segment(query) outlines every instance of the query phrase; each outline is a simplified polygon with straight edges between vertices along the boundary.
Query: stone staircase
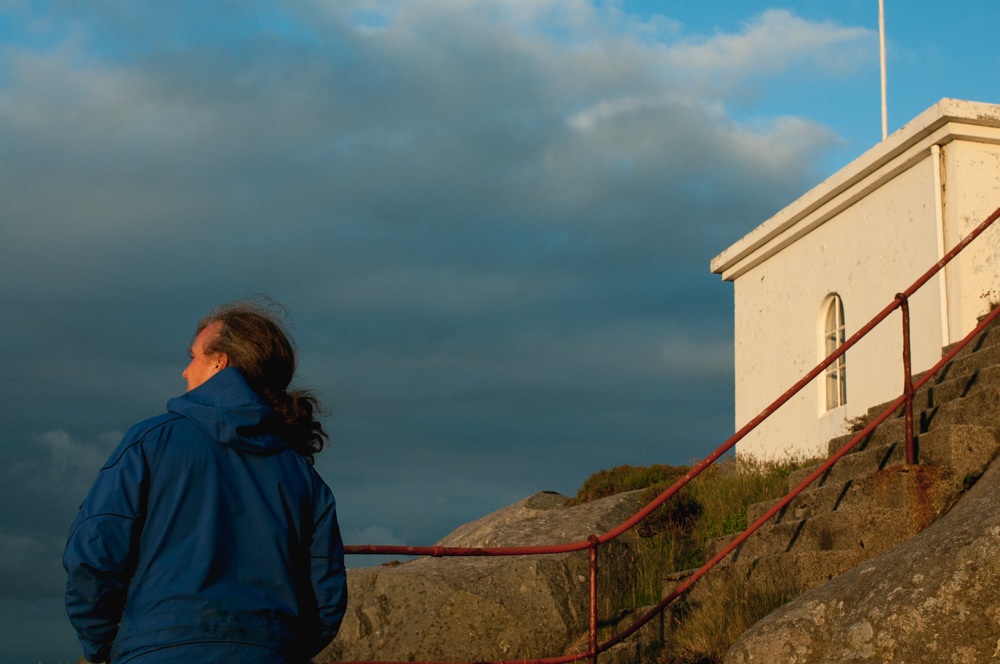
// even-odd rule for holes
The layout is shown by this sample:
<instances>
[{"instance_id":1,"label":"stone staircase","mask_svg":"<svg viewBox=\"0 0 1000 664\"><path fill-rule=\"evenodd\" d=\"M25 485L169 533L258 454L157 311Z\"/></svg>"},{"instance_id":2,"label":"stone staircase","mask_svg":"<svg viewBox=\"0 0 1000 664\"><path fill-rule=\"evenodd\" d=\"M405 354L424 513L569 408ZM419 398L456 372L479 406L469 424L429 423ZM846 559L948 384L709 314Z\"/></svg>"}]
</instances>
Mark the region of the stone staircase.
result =
<instances>
[{"instance_id":1,"label":"stone staircase","mask_svg":"<svg viewBox=\"0 0 1000 664\"><path fill-rule=\"evenodd\" d=\"M990 325L914 395L914 429L919 464L905 464L905 425L902 406L862 440L853 449L719 564L749 578L781 574L800 592L813 588L911 538L943 514L985 469L1000 447L1000 325ZM779 501L775 500L748 507L747 523L753 523ZM731 542L735 535L707 542L705 555L709 559ZM792 472L788 480L789 490L799 485L818 465ZM829 440L828 453L834 454L856 434L848 434ZM666 579L665 592L677 586L691 572L681 572ZM866 423L878 416L891 402L869 408Z\"/></svg>"},{"instance_id":2,"label":"stone staircase","mask_svg":"<svg viewBox=\"0 0 1000 664\"><path fill-rule=\"evenodd\" d=\"M803 593L873 558L922 531L945 512L981 474L1000 450L1000 322L989 325L914 395L914 426L918 465L905 464L905 420L902 406L870 433L847 454L693 586L690 592L674 601L660 617L642 629L632 641L617 645L601 658L608 664L630 664L647 660L643 656L665 640L691 607L716 592L726 576L746 579L749 584L779 580L783 592ZM696 571L692 569L667 575L662 596L666 596ZM736 538L734 534L705 543L705 560L710 559ZM747 523L753 523L780 501L774 500L748 506ZM818 469L819 463L792 473L787 480L789 491ZM851 433L829 440L828 455L837 452L857 434ZM892 403L888 402L871 407L856 432L861 430ZM631 615L621 625L631 624ZM953 348L945 347L942 356Z\"/></svg>"}]
</instances>

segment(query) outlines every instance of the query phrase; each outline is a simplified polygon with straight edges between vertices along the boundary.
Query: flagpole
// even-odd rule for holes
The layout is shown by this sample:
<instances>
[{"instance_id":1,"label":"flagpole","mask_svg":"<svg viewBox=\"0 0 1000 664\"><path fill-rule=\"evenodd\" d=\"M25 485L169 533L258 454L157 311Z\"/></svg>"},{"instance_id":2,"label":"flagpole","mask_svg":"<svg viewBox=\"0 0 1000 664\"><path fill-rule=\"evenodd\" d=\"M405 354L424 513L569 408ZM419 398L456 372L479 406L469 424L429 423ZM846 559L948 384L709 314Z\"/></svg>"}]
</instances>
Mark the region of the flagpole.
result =
<instances>
[{"instance_id":1,"label":"flagpole","mask_svg":"<svg viewBox=\"0 0 1000 664\"><path fill-rule=\"evenodd\" d=\"M886 74L886 57L885 34L884 9L884 0L879 0L879 23L880 45L881 83L881 100L882 106L881 110L882 116L882 137L884 141L887 137L887 115Z\"/></svg>"}]
</instances>

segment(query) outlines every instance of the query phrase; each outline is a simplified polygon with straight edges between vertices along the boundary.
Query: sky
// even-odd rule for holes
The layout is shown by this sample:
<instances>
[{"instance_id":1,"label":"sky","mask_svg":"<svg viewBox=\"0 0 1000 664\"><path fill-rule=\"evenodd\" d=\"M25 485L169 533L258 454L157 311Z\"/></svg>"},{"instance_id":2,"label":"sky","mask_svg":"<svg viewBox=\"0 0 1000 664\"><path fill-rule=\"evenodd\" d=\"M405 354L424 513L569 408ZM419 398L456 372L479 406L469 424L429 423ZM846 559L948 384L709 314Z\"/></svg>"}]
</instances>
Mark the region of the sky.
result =
<instances>
[{"instance_id":1,"label":"sky","mask_svg":"<svg viewBox=\"0 0 1000 664\"><path fill-rule=\"evenodd\" d=\"M429 545L464 523L544 489L573 495L588 474L622 464L685 463L707 455L733 432L732 286L708 271L712 257L881 140L877 0L813 1L446 0L212 1L159 3L0 0L0 614L2 663L75 661L80 653L62 607L61 553L71 520L105 459L131 425L158 413L186 387L181 375L196 322L218 303L264 294L283 304L302 359L297 385L315 389L326 406L331 443L315 464L336 495L346 543ZM1000 103L999 2L886 1L889 132L945 97Z\"/></svg>"}]
</instances>

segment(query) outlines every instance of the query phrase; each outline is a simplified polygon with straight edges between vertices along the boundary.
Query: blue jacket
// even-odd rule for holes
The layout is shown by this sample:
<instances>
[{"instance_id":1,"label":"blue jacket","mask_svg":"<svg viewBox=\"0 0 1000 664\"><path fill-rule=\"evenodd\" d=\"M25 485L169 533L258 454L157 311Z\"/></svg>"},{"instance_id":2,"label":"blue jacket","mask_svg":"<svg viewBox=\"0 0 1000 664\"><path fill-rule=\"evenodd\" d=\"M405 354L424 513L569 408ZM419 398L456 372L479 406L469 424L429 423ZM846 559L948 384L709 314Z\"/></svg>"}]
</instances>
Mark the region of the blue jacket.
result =
<instances>
[{"instance_id":1,"label":"blue jacket","mask_svg":"<svg viewBox=\"0 0 1000 664\"><path fill-rule=\"evenodd\" d=\"M237 369L226 368L189 393L168 402L168 413L145 421L131 428L101 471L72 526L63 560L68 574L66 607L89 661L122 661L177 644L220 643L270 649L287 661L306 661L322 649L336 634L346 609L347 594L343 550L332 493L312 467L280 438L263 432L276 415L249 387Z\"/></svg>"}]
</instances>

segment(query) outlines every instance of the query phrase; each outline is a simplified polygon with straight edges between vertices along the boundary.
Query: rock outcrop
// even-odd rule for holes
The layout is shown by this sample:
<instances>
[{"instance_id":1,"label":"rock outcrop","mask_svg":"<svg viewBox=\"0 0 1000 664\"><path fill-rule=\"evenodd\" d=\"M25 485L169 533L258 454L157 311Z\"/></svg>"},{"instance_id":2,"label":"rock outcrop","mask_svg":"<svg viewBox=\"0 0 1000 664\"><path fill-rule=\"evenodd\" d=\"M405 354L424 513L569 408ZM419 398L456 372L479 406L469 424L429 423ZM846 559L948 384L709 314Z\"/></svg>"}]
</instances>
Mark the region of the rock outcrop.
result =
<instances>
[{"instance_id":1,"label":"rock outcrop","mask_svg":"<svg viewBox=\"0 0 1000 664\"><path fill-rule=\"evenodd\" d=\"M588 626L589 566L586 551L567 554L493 557L424 557L396 565L354 569L348 571L349 609L335 642L314 659L319 662L368 660L421 661L484 661L561 655ZM437 543L441 546L470 547L523 546L578 542L616 527L641 508L640 492L632 491L574 507L564 507L566 496L545 491L463 526ZM631 588L636 574L634 536L627 535L600 546L598 560L601 611L607 616L613 606L630 603L615 596L616 589Z\"/></svg>"},{"instance_id":2,"label":"rock outcrop","mask_svg":"<svg viewBox=\"0 0 1000 664\"><path fill-rule=\"evenodd\" d=\"M919 534L882 555L801 596L763 619L739 638L726 655L725 664L774 663L803 664L956 662L969 664L1000 661L1000 462L994 462L980 479L947 514Z\"/></svg>"}]
</instances>

